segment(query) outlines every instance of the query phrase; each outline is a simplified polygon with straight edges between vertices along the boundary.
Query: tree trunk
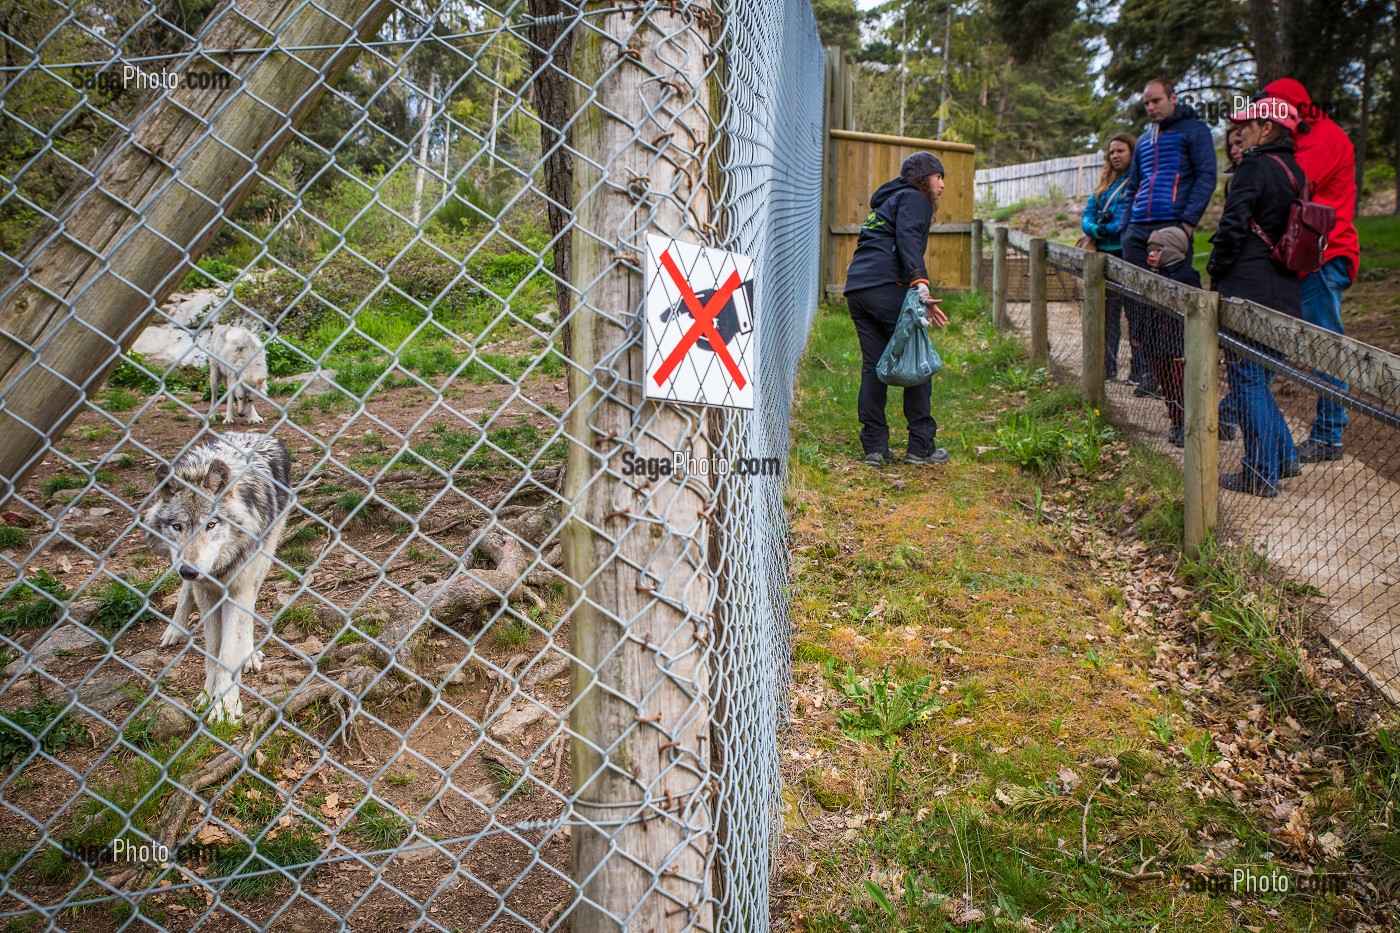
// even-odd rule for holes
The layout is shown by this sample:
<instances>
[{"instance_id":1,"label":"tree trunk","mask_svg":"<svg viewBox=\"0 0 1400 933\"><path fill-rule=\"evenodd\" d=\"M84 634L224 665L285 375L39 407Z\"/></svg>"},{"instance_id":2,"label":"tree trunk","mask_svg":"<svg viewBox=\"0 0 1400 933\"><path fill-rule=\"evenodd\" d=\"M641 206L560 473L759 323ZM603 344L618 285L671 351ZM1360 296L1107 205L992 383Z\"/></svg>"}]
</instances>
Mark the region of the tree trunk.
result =
<instances>
[{"instance_id":1,"label":"tree trunk","mask_svg":"<svg viewBox=\"0 0 1400 933\"><path fill-rule=\"evenodd\" d=\"M531 83L540 124L543 178L541 187L546 198L549 231L552 238L556 297L563 326L564 356L571 356L572 326L565 316L571 301L570 283L572 279L571 236L562 235L573 213L573 161L570 148L570 132L566 128L572 115L569 71L574 41L572 27L576 21L563 16L566 10L560 0L529 0L529 11L535 21L530 27L529 55L531 70L536 76Z\"/></svg>"},{"instance_id":2,"label":"tree trunk","mask_svg":"<svg viewBox=\"0 0 1400 933\"><path fill-rule=\"evenodd\" d=\"M1277 0L1249 0L1250 35L1252 39L1258 83L1261 87L1273 80L1286 76L1282 61L1282 44L1280 40L1280 21L1275 6Z\"/></svg>"},{"instance_id":3,"label":"tree trunk","mask_svg":"<svg viewBox=\"0 0 1400 933\"><path fill-rule=\"evenodd\" d=\"M677 449L708 456L703 409L642 400L646 366L637 315L646 286L635 265L644 257L648 232L704 243L712 212L705 165L711 137L709 69L711 20L705 3L692 2L680 12L600 11L579 34L573 71L575 176L573 344L565 488L566 526L561 539L574 608L569 618L572 671L573 876L584 896L570 917L574 932L713 929L711 859L714 830L709 798L709 652L714 594L706 556L712 513L697 477L649 483L624 476L618 464L623 452L670 459Z\"/></svg>"},{"instance_id":4,"label":"tree trunk","mask_svg":"<svg viewBox=\"0 0 1400 933\"><path fill-rule=\"evenodd\" d=\"M945 134L948 102L950 92L949 79L949 68L951 33L952 4L948 3L945 12L945 34L942 52L943 56L938 123L937 130L937 138L941 140Z\"/></svg>"},{"instance_id":5,"label":"tree trunk","mask_svg":"<svg viewBox=\"0 0 1400 933\"><path fill-rule=\"evenodd\" d=\"M1365 166L1369 145L1369 126L1374 58L1374 39L1368 29L1364 37L1365 46L1362 65L1362 89L1359 118L1355 147L1355 176L1357 191L1357 206L1358 212L1363 196L1362 191L1365 173Z\"/></svg>"},{"instance_id":6,"label":"tree trunk","mask_svg":"<svg viewBox=\"0 0 1400 933\"><path fill-rule=\"evenodd\" d=\"M415 175L415 190L412 214L412 220L415 227L420 225L423 188L427 169L427 160L431 127L436 107L437 79L436 68L430 70L430 78L426 97L422 104L423 108L422 125L420 129L420 145Z\"/></svg>"},{"instance_id":7,"label":"tree trunk","mask_svg":"<svg viewBox=\"0 0 1400 933\"><path fill-rule=\"evenodd\" d=\"M313 7L296 0L248 0L215 9L202 28L196 47L208 50L256 48L296 46L299 52L222 57L215 50L203 53L235 76L229 90L180 88L150 95L137 107L130 130L115 134L93 160L88 177L73 186L21 252L20 260L0 271L0 502L7 498L77 413L86 394L99 386L155 310L256 182L254 168L265 172L329 86L335 84L357 55L356 39L372 39L393 6L381 0L324 0Z\"/></svg>"},{"instance_id":8,"label":"tree trunk","mask_svg":"<svg viewBox=\"0 0 1400 933\"><path fill-rule=\"evenodd\" d=\"M1393 213L1400 216L1400 105L1396 105L1400 100L1400 12L1392 11L1391 15L1392 33L1391 69L1392 85L1391 95L1396 142L1394 163L1396 170L1395 186L1396 196Z\"/></svg>"},{"instance_id":9,"label":"tree trunk","mask_svg":"<svg viewBox=\"0 0 1400 933\"><path fill-rule=\"evenodd\" d=\"M1005 114L1009 98L1009 76L1016 63L1014 57L1008 57L1000 73L998 95L994 111L994 123L991 143L988 148L988 162L992 165L997 165L997 150Z\"/></svg>"}]
</instances>

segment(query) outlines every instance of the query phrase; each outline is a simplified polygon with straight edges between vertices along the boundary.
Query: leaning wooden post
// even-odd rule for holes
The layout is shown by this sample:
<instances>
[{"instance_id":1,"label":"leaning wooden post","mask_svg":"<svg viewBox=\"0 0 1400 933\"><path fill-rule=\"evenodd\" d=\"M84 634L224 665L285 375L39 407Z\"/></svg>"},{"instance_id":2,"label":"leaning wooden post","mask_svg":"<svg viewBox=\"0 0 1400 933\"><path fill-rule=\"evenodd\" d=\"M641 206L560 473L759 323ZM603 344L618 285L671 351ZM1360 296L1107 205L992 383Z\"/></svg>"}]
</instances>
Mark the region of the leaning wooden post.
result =
<instances>
[{"instance_id":1,"label":"leaning wooden post","mask_svg":"<svg viewBox=\"0 0 1400 933\"><path fill-rule=\"evenodd\" d=\"M1218 292L1196 292L1186 306L1184 344L1184 409L1185 431L1184 470L1184 550L1188 556L1195 557L1217 523L1219 454L1218 443Z\"/></svg>"},{"instance_id":2,"label":"leaning wooden post","mask_svg":"<svg viewBox=\"0 0 1400 933\"><path fill-rule=\"evenodd\" d=\"M970 285L975 291L982 288L983 259L982 255L983 241L983 221L979 219L974 219L971 224L970 277Z\"/></svg>"},{"instance_id":3,"label":"leaning wooden post","mask_svg":"<svg viewBox=\"0 0 1400 933\"><path fill-rule=\"evenodd\" d=\"M1006 315L1005 311L1007 287L1007 228L998 225L994 230L992 281L992 307L991 312L993 324L999 328L1003 325Z\"/></svg>"},{"instance_id":4,"label":"leaning wooden post","mask_svg":"<svg viewBox=\"0 0 1400 933\"><path fill-rule=\"evenodd\" d=\"M1085 396L1093 407L1101 410L1105 404L1104 378L1105 276L1106 257L1100 252L1087 252L1084 257L1084 295L1082 315L1082 383Z\"/></svg>"},{"instance_id":5,"label":"leaning wooden post","mask_svg":"<svg viewBox=\"0 0 1400 933\"><path fill-rule=\"evenodd\" d=\"M1029 245L1030 309L1031 354L1033 363L1044 367L1048 361L1048 327L1046 294L1047 286L1047 244L1044 238L1033 238Z\"/></svg>"},{"instance_id":6,"label":"leaning wooden post","mask_svg":"<svg viewBox=\"0 0 1400 933\"><path fill-rule=\"evenodd\" d=\"M706 160L711 144L710 29L713 19L707 3L693 0L682 8L602 10L578 31L573 64L574 217L572 230L573 296L563 555L571 590L569 650L574 657L571 674L572 873L582 897L568 919L573 931L713 929L710 861L714 827L709 808L709 650L714 596L706 551L712 527L707 486L676 476L655 482L622 474L623 453L670 462L676 450L709 457L702 409L643 400L646 369L639 321L646 288L641 271L648 233L701 243L714 224Z\"/></svg>"},{"instance_id":7,"label":"leaning wooden post","mask_svg":"<svg viewBox=\"0 0 1400 933\"><path fill-rule=\"evenodd\" d=\"M0 276L0 502L4 501L82 409L83 397L97 388L158 307L284 147L328 87L333 87L358 54L358 41L373 38L394 6L381 0L327 0L313 5L294 0L243 0L216 8L186 51L199 66L230 78L227 86L203 87L192 82L148 95L135 109L132 126L118 129L27 242L16 261L6 261ZM258 54L229 56L213 50L260 49Z\"/></svg>"}]
</instances>

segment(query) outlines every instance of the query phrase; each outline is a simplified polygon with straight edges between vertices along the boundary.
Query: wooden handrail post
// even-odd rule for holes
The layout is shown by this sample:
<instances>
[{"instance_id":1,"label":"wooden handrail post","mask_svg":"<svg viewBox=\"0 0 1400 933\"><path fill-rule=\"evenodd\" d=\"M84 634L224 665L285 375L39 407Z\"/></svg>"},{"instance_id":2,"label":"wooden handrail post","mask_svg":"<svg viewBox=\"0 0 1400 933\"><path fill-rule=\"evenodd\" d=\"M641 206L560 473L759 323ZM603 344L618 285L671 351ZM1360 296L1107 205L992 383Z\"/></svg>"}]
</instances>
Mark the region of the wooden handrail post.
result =
<instances>
[{"instance_id":1,"label":"wooden handrail post","mask_svg":"<svg viewBox=\"0 0 1400 933\"><path fill-rule=\"evenodd\" d=\"M992 308L991 312L993 324L1000 328L1004 325L1007 284L1007 229L1003 226L997 226L994 231L992 276Z\"/></svg>"},{"instance_id":2,"label":"wooden handrail post","mask_svg":"<svg viewBox=\"0 0 1400 933\"><path fill-rule=\"evenodd\" d=\"M1184 343L1184 409L1185 431L1184 470L1184 550L1188 556L1195 557L1218 521L1218 450L1218 313L1219 295L1215 292L1198 292L1186 308Z\"/></svg>"},{"instance_id":3,"label":"wooden handrail post","mask_svg":"<svg viewBox=\"0 0 1400 933\"><path fill-rule=\"evenodd\" d=\"M982 275L983 259L982 255L983 239L983 221L975 218L971 223L970 275L969 279L972 289L980 289L982 285Z\"/></svg>"},{"instance_id":4,"label":"wooden handrail post","mask_svg":"<svg viewBox=\"0 0 1400 933\"><path fill-rule=\"evenodd\" d=\"M1082 317L1082 383L1085 397L1095 408L1102 409L1105 401L1104 382L1105 274L1106 259L1103 253L1091 252L1084 255L1084 295Z\"/></svg>"},{"instance_id":5,"label":"wooden handrail post","mask_svg":"<svg viewBox=\"0 0 1400 933\"><path fill-rule=\"evenodd\" d=\"M1033 238L1030 243L1029 257L1031 354L1033 365L1045 366L1048 360L1047 277L1047 244L1044 238Z\"/></svg>"}]
</instances>

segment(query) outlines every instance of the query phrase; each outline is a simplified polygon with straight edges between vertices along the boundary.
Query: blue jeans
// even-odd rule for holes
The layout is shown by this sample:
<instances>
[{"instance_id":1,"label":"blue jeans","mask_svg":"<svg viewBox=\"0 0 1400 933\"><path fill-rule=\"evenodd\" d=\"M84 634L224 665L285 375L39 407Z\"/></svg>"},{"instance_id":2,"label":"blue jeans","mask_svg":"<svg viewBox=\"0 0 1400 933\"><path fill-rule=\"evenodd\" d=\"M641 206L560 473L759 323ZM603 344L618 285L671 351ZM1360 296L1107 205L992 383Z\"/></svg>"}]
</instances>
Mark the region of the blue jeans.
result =
<instances>
[{"instance_id":1,"label":"blue jeans","mask_svg":"<svg viewBox=\"0 0 1400 933\"><path fill-rule=\"evenodd\" d=\"M1330 261L1303 279L1301 285L1303 320L1337 334L1343 334L1341 315L1342 293L1351 283L1347 260L1339 258ZM1348 420L1345 407L1336 401L1321 395L1317 401L1315 419L1311 427L1310 438L1320 444L1337 445L1342 444L1342 431ZM1348 383L1320 371L1314 371L1315 376L1345 392Z\"/></svg>"},{"instance_id":2,"label":"blue jeans","mask_svg":"<svg viewBox=\"0 0 1400 933\"><path fill-rule=\"evenodd\" d=\"M1227 351L1227 372L1231 394L1237 401L1245 453L1242 462L1245 474L1253 474L1255 479L1276 487L1279 483L1282 464L1299 458L1290 431L1270 390L1277 373L1260 363ZM1281 359L1282 354L1259 346L1261 351Z\"/></svg>"}]
</instances>

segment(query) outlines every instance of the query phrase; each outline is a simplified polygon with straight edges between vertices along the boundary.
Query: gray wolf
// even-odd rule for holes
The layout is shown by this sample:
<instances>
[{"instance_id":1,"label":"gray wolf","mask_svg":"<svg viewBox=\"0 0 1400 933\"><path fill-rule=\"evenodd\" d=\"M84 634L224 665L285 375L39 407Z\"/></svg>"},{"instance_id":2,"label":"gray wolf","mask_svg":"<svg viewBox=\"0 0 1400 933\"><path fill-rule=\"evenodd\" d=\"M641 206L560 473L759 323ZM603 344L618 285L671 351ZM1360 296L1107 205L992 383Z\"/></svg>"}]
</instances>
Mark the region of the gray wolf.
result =
<instances>
[{"instance_id":1,"label":"gray wolf","mask_svg":"<svg viewBox=\"0 0 1400 933\"><path fill-rule=\"evenodd\" d=\"M254 405L254 393L266 397L268 374L265 349L254 333L243 326L215 324L209 352L211 389L209 418L212 423L218 403L220 380L228 387L225 423L233 422L235 400L238 406L238 414L252 424L262 423L264 419L258 414Z\"/></svg>"},{"instance_id":2,"label":"gray wolf","mask_svg":"<svg viewBox=\"0 0 1400 933\"><path fill-rule=\"evenodd\" d=\"M153 549L165 552L183 581L175 616L161 640L162 647L188 639L190 610L197 605L205 635L205 692L210 702L209 717L236 720L242 716L240 686L243 669L261 670L262 654L254 651L253 617L256 601L283 532L292 497L289 454L281 440L262 434L231 432L201 442L167 466L163 464L156 471L157 491L143 517Z\"/></svg>"}]
</instances>

